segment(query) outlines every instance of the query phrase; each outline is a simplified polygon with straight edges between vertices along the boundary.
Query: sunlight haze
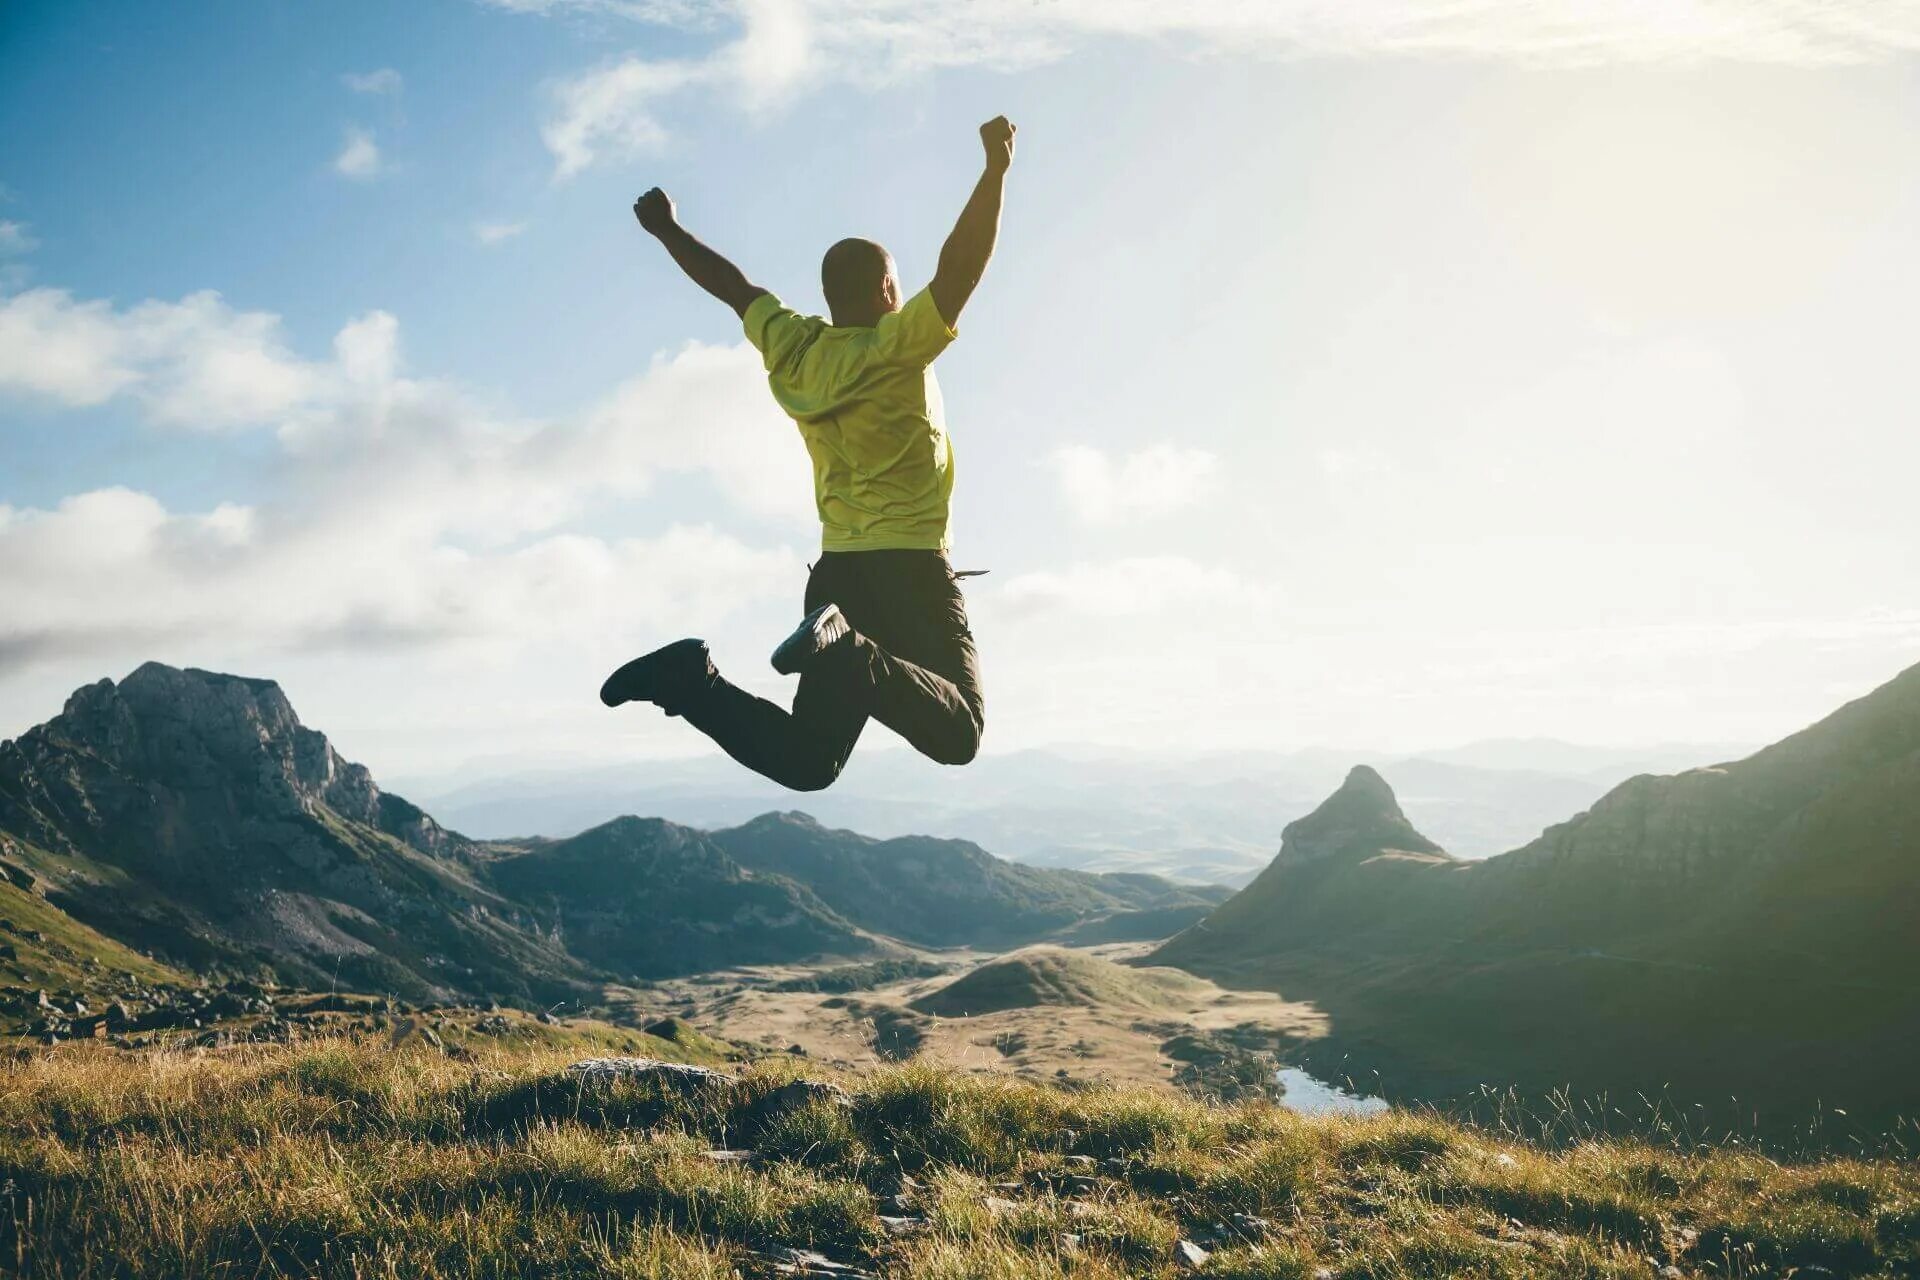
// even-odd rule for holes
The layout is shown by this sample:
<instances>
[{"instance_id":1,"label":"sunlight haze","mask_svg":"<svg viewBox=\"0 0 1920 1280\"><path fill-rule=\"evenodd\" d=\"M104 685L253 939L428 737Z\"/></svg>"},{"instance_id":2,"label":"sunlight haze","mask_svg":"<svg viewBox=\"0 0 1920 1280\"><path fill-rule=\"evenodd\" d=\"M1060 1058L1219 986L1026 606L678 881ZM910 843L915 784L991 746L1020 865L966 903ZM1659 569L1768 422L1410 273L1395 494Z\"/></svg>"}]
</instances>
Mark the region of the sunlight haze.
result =
<instances>
[{"instance_id":1,"label":"sunlight haze","mask_svg":"<svg viewBox=\"0 0 1920 1280\"><path fill-rule=\"evenodd\" d=\"M690 755L706 745L673 719L601 708L593 693L613 665L681 635L704 635L731 679L785 701L766 652L794 623L818 537L805 454L732 315L687 284L633 223L634 196L663 185L685 224L797 309L819 312L819 255L842 235L880 239L917 291L979 167L978 123L1003 112L1020 127L998 252L939 368L956 459L953 563L964 570L991 703L986 752L1082 743L1172 752L1331 746L1407 751L1502 737L1622 744L1772 741L1886 680L1920 656L1920 448L1912 353L1920 322L1920 9L1911 4L1314 5L757 0L731 5L442 0L413 4L8 5L0 17L0 737L52 717L72 688L155 660L278 679L304 719L383 776Z\"/></svg>"}]
</instances>

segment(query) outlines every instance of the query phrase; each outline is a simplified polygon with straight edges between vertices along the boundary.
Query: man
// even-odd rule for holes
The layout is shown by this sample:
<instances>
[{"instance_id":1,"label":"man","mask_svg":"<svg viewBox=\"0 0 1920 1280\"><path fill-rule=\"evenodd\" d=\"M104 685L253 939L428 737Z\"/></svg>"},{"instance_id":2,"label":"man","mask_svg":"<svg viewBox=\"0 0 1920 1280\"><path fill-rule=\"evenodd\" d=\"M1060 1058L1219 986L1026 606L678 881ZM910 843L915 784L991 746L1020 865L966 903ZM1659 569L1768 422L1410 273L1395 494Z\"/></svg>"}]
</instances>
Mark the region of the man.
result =
<instances>
[{"instance_id":1,"label":"man","mask_svg":"<svg viewBox=\"0 0 1920 1280\"><path fill-rule=\"evenodd\" d=\"M634 214L693 281L740 314L747 338L762 353L772 394L800 429L812 460L817 507L823 527L822 552L807 585L804 620L772 653L775 670L801 676L791 712L746 693L718 676L704 641L687 638L638 658L617 669L600 690L607 706L649 701L706 733L738 762L792 789L818 791L837 779L869 716L896 731L925 756L956 766L973 760L981 738L984 706L977 657L957 579L946 558L953 461L932 363L956 335L955 323L981 277L995 245L1005 177L1013 156L1015 127L1000 116L979 129L986 153L985 168L947 241L930 286L903 302L893 259L881 245L857 238L831 246L822 262L822 284L831 319L798 315L679 225L671 199L657 187L638 198Z\"/></svg>"}]
</instances>

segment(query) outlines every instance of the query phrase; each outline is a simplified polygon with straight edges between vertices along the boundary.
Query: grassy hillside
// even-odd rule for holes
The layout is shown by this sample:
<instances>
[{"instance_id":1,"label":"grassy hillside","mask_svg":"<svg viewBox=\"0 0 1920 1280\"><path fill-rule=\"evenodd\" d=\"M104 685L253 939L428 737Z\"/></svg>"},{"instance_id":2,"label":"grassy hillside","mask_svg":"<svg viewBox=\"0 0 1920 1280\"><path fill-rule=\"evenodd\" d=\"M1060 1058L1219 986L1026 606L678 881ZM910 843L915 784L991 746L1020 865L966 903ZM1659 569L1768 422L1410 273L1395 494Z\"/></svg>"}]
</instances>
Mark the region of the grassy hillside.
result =
<instances>
[{"instance_id":1,"label":"grassy hillside","mask_svg":"<svg viewBox=\"0 0 1920 1280\"><path fill-rule=\"evenodd\" d=\"M1150 1009L1169 1006L1191 996L1201 984L1176 971L1129 968L1095 956L1056 947L1031 947L983 965L913 1003L916 1010L948 1017L978 1016L1010 1009L1046 1006L1094 1008Z\"/></svg>"},{"instance_id":2,"label":"grassy hillside","mask_svg":"<svg viewBox=\"0 0 1920 1280\"><path fill-rule=\"evenodd\" d=\"M911 1064L848 1079L792 1110L772 1106L795 1067L783 1062L689 1091L645 1081L587 1084L563 1070L579 1051L555 1046L475 1049L453 1057L380 1038L247 1047L196 1055L69 1046L0 1068L0 1268L21 1276L755 1277L772 1275L804 1248L864 1274L931 1280L1104 1280L1196 1274L1221 1280L1713 1276L1911 1276L1920 1265L1920 1172L1912 1163L1855 1158L1784 1164L1737 1148L1686 1153L1598 1139L1550 1151L1432 1117L1306 1118L1268 1106L1210 1107L1157 1092L1059 1089Z\"/></svg>"},{"instance_id":3,"label":"grassy hillside","mask_svg":"<svg viewBox=\"0 0 1920 1280\"><path fill-rule=\"evenodd\" d=\"M1316 812L1288 826L1276 858L1246 890L1158 950L1154 958L1222 981L1310 1000L1327 1013L1333 1032L1321 1049L1380 1071L1387 1088L1426 1098L1459 1096L1492 1079L1536 1093L1569 1083L1585 1092L1660 1093L1704 1102L1736 1096L1755 1105L1770 1124L1791 1128L1823 1105L1880 1123L1914 1112L1920 1060L1920 841L1920 666L1800 732L1743 760L1666 777L1638 776L1523 848L1473 864L1451 859L1411 826L1383 778L1362 765Z\"/></svg>"},{"instance_id":4,"label":"grassy hillside","mask_svg":"<svg viewBox=\"0 0 1920 1280\"><path fill-rule=\"evenodd\" d=\"M805 887L779 875L748 873L701 832L656 819L622 817L563 841L543 843L490 865L488 882L552 920L570 953L612 972L659 977L740 964L779 963L817 954L856 955L873 951L873 944Z\"/></svg>"},{"instance_id":5,"label":"grassy hillside","mask_svg":"<svg viewBox=\"0 0 1920 1280\"><path fill-rule=\"evenodd\" d=\"M92 984L102 972L126 974L147 982L181 981L185 974L148 958L82 924L35 893L0 878L0 985L31 987L72 987Z\"/></svg>"}]
</instances>

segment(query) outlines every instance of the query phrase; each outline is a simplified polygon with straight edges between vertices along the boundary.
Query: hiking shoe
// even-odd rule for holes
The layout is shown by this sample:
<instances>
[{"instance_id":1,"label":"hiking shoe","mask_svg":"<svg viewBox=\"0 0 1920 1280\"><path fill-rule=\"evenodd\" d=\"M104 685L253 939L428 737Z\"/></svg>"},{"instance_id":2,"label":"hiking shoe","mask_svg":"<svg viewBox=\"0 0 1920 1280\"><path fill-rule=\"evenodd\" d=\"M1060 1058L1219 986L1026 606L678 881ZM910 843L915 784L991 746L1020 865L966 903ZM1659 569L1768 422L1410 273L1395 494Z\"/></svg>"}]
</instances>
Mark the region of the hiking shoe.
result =
<instances>
[{"instance_id":1,"label":"hiking shoe","mask_svg":"<svg viewBox=\"0 0 1920 1280\"><path fill-rule=\"evenodd\" d=\"M779 644L771 656L771 663L775 670L783 674L795 674L801 672L821 654L852 637L853 629L837 605L829 602L809 613L792 634Z\"/></svg>"},{"instance_id":2,"label":"hiking shoe","mask_svg":"<svg viewBox=\"0 0 1920 1280\"><path fill-rule=\"evenodd\" d=\"M626 663L606 679L599 693L604 705L612 707L635 701L650 701L665 707L669 704L680 705L711 683L715 674L705 641L691 638L675 642Z\"/></svg>"}]
</instances>

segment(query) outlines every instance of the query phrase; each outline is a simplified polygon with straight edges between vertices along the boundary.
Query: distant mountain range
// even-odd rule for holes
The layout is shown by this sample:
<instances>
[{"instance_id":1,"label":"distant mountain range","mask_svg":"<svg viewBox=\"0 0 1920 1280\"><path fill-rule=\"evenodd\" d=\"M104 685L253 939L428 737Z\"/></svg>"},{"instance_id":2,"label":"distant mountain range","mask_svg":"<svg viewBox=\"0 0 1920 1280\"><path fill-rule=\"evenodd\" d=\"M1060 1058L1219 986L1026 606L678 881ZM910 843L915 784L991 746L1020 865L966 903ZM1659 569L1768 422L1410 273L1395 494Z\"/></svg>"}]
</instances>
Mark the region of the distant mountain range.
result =
<instances>
[{"instance_id":1,"label":"distant mountain range","mask_svg":"<svg viewBox=\"0 0 1920 1280\"><path fill-rule=\"evenodd\" d=\"M907 751L861 751L832 790L808 797L809 809L825 823L887 837L934 830L971 840L1022 863L1097 871L1142 871L1194 882L1244 885L1270 857L1274 834L1330 792L1357 755L1391 772L1410 813L1448 847L1470 858L1511 848L1596 801L1607 789L1636 774L1669 772L1747 754L1749 747L1707 743L1613 750L1541 739L1491 741L1413 756L1342 751L1224 752L1177 756L1095 749L1036 750L984 756L964 770L939 769ZM704 829L731 826L791 801L789 794L754 778L723 757L567 770L507 772L454 784L424 780L410 785L445 822L486 837L575 833L623 812L645 812Z\"/></svg>"},{"instance_id":2,"label":"distant mountain range","mask_svg":"<svg viewBox=\"0 0 1920 1280\"><path fill-rule=\"evenodd\" d=\"M560 840L475 841L450 830L337 754L324 735L303 725L274 682L148 663L118 683L106 679L76 691L57 717L0 746L0 935L0 973L31 983L37 973L67 972L82 953L122 954L115 942L192 971L270 972L289 985L534 1001L566 1000L613 980L656 977L728 966L900 950L896 945L1014 945L1094 921L1125 934L1140 911L1188 923L1227 895L1147 876L1088 874L1011 865L962 840L878 840L824 828L802 814L772 814L737 829L705 832L655 818L620 817ZM24 927L29 917L59 928Z\"/></svg>"},{"instance_id":3,"label":"distant mountain range","mask_svg":"<svg viewBox=\"0 0 1920 1280\"><path fill-rule=\"evenodd\" d=\"M1809 728L1737 762L1624 782L1583 813L1509 853L1473 863L1451 857L1410 823L1380 772L1356 767L1329 800L1286 829L1279 853L1252 883L1203 921L1161 946L1152 961L1316 1001L1333 1018L1332 1048L1429 1086L1463 1089L1481 1081L1691 1090L1912 1111L1920 1093L1920 787L1920 666Z\"/></svg>"}]
</instances>

